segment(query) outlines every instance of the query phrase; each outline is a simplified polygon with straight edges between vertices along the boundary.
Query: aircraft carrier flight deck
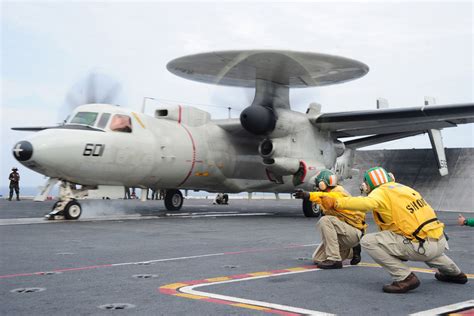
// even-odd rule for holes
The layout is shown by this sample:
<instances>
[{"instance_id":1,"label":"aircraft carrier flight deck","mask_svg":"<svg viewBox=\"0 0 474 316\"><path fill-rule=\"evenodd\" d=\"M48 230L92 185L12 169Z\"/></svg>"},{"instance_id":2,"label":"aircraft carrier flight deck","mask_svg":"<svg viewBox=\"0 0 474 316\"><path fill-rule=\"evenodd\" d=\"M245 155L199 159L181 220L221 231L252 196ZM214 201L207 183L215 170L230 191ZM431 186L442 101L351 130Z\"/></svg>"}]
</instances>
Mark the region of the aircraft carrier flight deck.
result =
<instances>
[{"instance_id":1,"label":"aircraft carrier flight deck","mask_svg":"<svg viewBox=\"0 0 474 316\"><path fill-rule=\"evenodd\" d=\"M392 282L389 275L362 252L362 263L351 267L346 261L344 268L339 270L320 270L312 263L311 255L321 240L315 228L318 218L305 218L301 211L301 201L292 199L230 200L230 205L212 205L212 200L188 199L180 212L167 212L162 201L116 200L91 200L83 202L83 215L78 221L46 221L42 217L51 207L54 201L38 202L23 200L19 202L0 200L0 238L1 242L0 303L3 315L115 315L124 313L142 315L261 315L269 313L285 315L315 314L360 315L405 315L423 312L427 315L450 313L457 311L472 312L474 307L473 228L458 225L456 212L438 212L438 216L446 225L446 231L450 238L448 254L470 278L468 284L462 285L439 282L434 277L434 271L419 263L409 262L421 282L421 286L408 294L387 294L382 292L382 285ZM377 228L368 214L369 232Z\"/></svg>"}]
</instances>

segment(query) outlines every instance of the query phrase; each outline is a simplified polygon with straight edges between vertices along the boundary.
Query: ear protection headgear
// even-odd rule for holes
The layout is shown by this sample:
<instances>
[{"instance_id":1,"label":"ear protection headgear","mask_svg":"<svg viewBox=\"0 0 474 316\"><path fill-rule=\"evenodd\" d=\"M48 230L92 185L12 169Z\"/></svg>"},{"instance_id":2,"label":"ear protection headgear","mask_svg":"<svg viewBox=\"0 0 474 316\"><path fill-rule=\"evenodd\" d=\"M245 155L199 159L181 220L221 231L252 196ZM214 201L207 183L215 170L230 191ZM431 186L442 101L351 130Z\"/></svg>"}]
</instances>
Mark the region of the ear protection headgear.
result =
<instances>
[{"instance_id":1,"label":"ear protection headgear","mask_svg":"<svg viewBox=\"0 0 474 316\"><path fill-rule=\"evenodd\" d=\"M335 187L337 184L337 177L332 171L325 169L319 172L315 180L315 183L319 189L319 190L324 191L325 191L330 187Z\"/></svg>"},{"instance_id":2,"label":"ear protection headgear","mask_svg":"<svg viewBox=\"0 0 474 316\"><path fill-rule=\"evenodd\" d=\"M384 168L380 167L375 167L366 171L364 175L364 181L361 185L361 191L365 193L370 193L372 190L385 183L391 182L395 181L394 180L393 174L389 174Z\"/></svg>"}]
</instances>

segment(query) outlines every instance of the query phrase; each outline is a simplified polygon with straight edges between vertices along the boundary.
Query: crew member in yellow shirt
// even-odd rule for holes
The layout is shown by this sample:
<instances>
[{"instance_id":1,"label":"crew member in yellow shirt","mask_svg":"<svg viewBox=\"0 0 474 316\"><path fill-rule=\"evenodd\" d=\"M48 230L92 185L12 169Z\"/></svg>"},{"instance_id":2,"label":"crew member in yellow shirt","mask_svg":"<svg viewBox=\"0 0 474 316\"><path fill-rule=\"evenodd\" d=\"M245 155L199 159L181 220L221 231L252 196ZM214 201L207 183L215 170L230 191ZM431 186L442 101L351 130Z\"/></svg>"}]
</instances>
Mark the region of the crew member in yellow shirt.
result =
<instances>
[{"instance_id":1,"label":"crew member in yellow shirt","mask_svg":"<svg viewBox=\"0 0 474 316\"><path fill-rule=\"evenodd\" d=\"M355 265L359 263L361 259L359 242L366 228L365 219L365 213L357 211L345 210L339 212L321 207L324 215L318 223L321 233L322 241L313 254L313 260L318 267L322 269L339 269L343 267L342 261L350 257L352 247L353 249L353 256L351 261L351 265ZM317 176L315 182L319 192L308 192L301 190L297 190L294 194L296 198L305 198L315 203L321 204L321 196L328 196L336 198L351 196L341 186L337 185L337 178L335 174L329 170L323 169Z\"/></svg>"},{"instance_id":2,"label":"crew member in yellow shirt","mask_svg":"<svg viewBox=\"0 0 474 316\"><path fill-rule=\"evenodd\" d=\"M467 277L451 259L443 253L448 244L444 234L444 224L437 219L434 211L418 192L409 187L395 182L389 174L381 167L374 167L365 172L362 188L368 195L367 197L344 197L340 198L322 197L322 204L325 208L337 210L356 210L363 211L372 210L375 222L380 227L380 232L365 235L360 242L362 246L374 260L389 272L394 282L383 286L383 291L389 293L404 293L419 287L420 281L403 261L411 260L425 262L429 267L438 269L434 277L439 281L463 284L467 283Z\"/></svg>"}]
</instances>

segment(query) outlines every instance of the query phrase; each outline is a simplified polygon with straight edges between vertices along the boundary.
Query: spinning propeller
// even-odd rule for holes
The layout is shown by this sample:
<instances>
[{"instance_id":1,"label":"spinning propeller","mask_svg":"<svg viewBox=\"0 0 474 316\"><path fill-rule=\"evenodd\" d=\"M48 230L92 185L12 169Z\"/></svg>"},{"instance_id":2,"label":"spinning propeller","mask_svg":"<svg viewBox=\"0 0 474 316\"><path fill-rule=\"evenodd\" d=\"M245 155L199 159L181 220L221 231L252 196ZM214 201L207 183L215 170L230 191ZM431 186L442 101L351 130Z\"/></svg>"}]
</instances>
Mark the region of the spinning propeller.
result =
<instances>
[{"instance_id":1,"label":"spinning propeller","mask_svg":"<svg viewBox=\"0 0 474 316\"><path fill-rule=\"evenodd\" d=\"M113 104L117 105L125 100L122 91L122 86L119 81L106 74L98 72L91 72L73 85L67 93L59 112L60 120L62 120L72 113L76 107L85 104L99 103L108 104Z\"/></svg>"},{"instance_id":2,"label":"spinning propeller","mask_svg":"<svg viewBox=\"0 0 474 316\"><path fill-rule=\"evenodd\" d=\"M63 103L58 112L58 119L61 123L55 126L18 127L13 127L12 130L25 131L39 131L52 128L57 128L62 125L67 121L68 117L75 109L77 107L81 105L94 103L117 104L125 100L122 90L121 84L110 76L97 72L92 72L74 84L68 92Z\"/></svg>"}]
</instances>

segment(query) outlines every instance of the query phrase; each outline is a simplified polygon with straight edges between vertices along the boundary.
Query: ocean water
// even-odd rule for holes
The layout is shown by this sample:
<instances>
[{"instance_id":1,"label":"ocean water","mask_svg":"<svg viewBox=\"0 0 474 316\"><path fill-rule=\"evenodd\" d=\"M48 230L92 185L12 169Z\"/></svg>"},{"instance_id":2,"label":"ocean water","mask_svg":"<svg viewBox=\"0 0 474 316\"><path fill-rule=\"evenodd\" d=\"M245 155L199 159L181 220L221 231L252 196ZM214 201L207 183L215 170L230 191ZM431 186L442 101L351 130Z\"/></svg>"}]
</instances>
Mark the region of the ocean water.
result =
<instances>
[{"instance_id":1,"label":"ocean water","mask_svg":"<svg viewBox=\"0 0 474 316\"><path fill-rule=\"evenodd\" d=\"M37 187L24 187L20 185L20 197L23 196L34 196L39 193L39 188ZM0 188L0 198L7 197L9 196L9 187L3 186L1 187ZM53 188L53 190L51 190L50 195L55 196L57 195L57 188Z\"/></svg>"}]
</instances>

